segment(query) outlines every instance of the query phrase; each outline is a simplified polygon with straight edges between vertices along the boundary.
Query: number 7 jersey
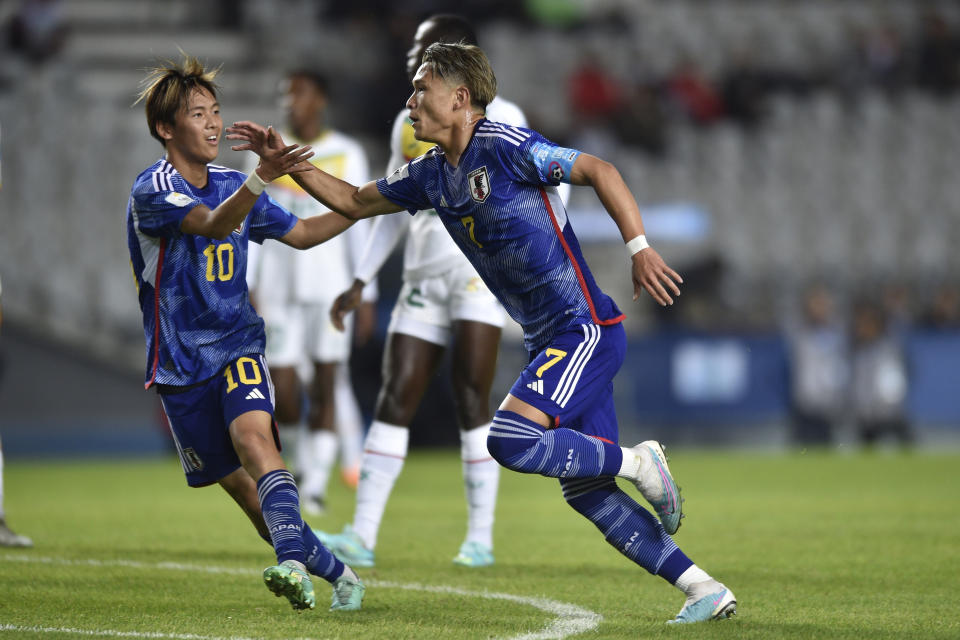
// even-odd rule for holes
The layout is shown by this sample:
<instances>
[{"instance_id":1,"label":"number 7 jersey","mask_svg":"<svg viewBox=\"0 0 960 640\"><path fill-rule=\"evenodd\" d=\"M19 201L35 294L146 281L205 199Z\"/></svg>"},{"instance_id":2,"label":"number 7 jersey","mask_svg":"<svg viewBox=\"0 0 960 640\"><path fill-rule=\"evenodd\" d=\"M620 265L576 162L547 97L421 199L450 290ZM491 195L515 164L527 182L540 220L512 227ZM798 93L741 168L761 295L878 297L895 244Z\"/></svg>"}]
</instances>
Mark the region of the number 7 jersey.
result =
<instances>
[{"instance_id":1,"label":"number 7 jersey","mask_svg":"<svg viewBox=\"0 0 960 640\"><path fill-rule=\"evenodd\" d=\"M561 181L569 182L569 172L580 151L556 146L532 130L481 119L456 168L449 163L438 146L376 182L381 195L414 214L419 210L434 208L447 231L512 318L523 327L526 349L536 352L549 343L553 336L573 325L589 323L605 325L619 323L624 317L613 301L598 288L586 264L556 188Z\"/></svg>"},{"instance_id":2,"label":"number 7 jersey","mask_svg":"<svg viewBox=\"0 0 960 640\"><path fill-rule=\"evenodd\" d=\"M240 187L246 176L241 172L215 165L208 165L207 183L202 189L190 185L166 160L161 159L139 175L134 183L128 203L127 218L128 247L142 311L147 360L145 388L155 384L186 386L217 376L227 364L244 355L263 353L265 342L263 324L250 303L245 277L248 242L283 237L298 222L296 217L278 205L265 193L260 196L243 222L226 239L220 240L184 233L179 228L190 209L202 204L213 210Z\"/></svg>"}]
</instances>

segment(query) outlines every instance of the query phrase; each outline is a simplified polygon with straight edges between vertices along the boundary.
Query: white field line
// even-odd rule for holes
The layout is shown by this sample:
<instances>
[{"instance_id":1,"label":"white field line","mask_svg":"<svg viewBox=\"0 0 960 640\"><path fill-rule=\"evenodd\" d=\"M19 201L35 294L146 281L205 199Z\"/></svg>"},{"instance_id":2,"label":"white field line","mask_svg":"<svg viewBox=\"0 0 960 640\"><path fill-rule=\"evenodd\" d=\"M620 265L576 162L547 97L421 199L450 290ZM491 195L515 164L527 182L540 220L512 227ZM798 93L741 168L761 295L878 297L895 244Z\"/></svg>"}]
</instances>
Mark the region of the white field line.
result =
<instances>
[{"instance_id":1,"label":"white field line","mask_svg":"<svg viewBox=\"0 0 960 640\"><path fill-rule=\"evenodd\" d=\"M596 628L603 619L601 615L579 606L551 599L485 591L475 591L452 586L373 580L366 580L367 586L391 589L398 589L500 600L530 606L555 616L544 628L538 631L505 638L501 640L561 640ZM34 556L26 554L0 554L0 561L67 566L118 567L137 569L186 571L236 575L259 575L259 571L252 569L210 566L170 562L148 563L130 560L120 560L74 559ZM155 632L131 632L111 630L88 630L53 627L35 627L0 624L0 632L7 631L55 633L100 636L181 640L254 640L240 637L223 638L190 634L171 634Z\"/></svg>"}]
</instances>

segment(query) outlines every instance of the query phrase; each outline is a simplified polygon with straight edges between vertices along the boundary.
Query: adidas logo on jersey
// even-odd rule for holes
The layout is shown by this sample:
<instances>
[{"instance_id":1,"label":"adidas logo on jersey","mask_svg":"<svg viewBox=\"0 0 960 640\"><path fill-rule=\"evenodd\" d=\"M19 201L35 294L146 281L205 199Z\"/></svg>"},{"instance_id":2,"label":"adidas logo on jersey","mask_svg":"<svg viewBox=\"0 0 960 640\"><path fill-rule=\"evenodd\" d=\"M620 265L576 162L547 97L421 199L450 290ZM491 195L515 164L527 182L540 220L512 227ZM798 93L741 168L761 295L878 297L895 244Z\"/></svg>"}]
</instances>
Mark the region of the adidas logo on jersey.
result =
<instances>
[{"instance_id":1,"label":"adidas logo on jersey","mask_svg":"<svg viewBox=\"0 0 960 640\"><path fill-rule=\"evenodd\" d=\"M543 395L543 379L538 379L528 384L527 383L526 387L542 395Z\"/></svg>"},{"instance_id":2,"label":"adidas logo on jersey","mask_svg":"<svg viewBox=\"0 0 960 640\"><path fill-rule=\"evenodd\" d=\"M262 393L259 389L255 388L244 398L248 400L257 399L262 399L260 400L266 399Z\"/></svg>"}]
</instances>

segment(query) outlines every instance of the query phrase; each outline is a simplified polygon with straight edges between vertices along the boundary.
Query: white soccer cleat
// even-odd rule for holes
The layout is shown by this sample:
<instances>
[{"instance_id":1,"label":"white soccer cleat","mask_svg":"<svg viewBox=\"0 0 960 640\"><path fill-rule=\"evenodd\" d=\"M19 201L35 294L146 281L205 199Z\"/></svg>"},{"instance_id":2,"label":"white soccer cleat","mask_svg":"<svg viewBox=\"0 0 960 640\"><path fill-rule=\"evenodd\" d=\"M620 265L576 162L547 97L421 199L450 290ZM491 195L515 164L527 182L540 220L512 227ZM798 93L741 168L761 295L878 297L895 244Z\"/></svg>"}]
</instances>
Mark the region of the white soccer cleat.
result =
<instances>
[{"instance_id":1,"label":"white soccer cleat","mask_svg":"<svg viewBox=\"0 0 960 640\"><path fill-rule=\"evenodd\" d=\"M631 449L640 461L637 475L632 479L636 487L654 509L667 533L673 535L679 529L682 516L682 500L679 489L672 478L662 446L657 441L649 440L636 445Z\"/></svg>"}]
</instances>

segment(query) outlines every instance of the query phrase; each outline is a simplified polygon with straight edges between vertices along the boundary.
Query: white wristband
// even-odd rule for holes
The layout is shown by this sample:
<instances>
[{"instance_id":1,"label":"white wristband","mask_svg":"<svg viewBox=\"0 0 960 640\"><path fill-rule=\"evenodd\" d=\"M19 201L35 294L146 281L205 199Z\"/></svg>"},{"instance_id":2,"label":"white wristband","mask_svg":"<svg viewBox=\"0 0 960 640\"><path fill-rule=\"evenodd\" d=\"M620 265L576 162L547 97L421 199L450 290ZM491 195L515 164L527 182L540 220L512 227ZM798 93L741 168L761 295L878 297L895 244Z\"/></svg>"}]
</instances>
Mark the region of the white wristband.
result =
<instances>
[{"instance_id":1,"label":"white wristband","mask_svg":"<svg viewBox=\"0 0 960 640\"><path fill-rule=\"evenodd\" d=\"M626 246L628 253L631 257L640 251L650 246L648 243L644 234L640 234L626 243Z\"/></svg>"},{"instance_id":2,"label":"white wristband","mask_svg":"<svg viewBox=\"0 0 960 640\"><path fill-rule=\"evenodd\" d=\"M262 180L254 169L247 177L243 184L245 185L250 192L257 196L259 196L265 189L268 183Z\"/></svg>"}]
</instances>

